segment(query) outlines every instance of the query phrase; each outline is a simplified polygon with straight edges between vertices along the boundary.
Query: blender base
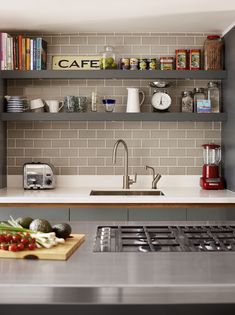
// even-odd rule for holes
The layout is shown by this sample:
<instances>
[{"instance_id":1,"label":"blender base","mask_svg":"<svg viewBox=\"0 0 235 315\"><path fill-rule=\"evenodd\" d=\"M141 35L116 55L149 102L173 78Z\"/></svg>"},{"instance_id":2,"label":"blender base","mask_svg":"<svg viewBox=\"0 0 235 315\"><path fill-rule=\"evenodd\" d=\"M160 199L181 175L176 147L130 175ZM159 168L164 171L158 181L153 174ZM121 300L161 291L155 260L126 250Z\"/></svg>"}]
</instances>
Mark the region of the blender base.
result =
<instances>
[{"instance_id":1,"label":"blender base","mask_svg":"<svg viewBox=\"0 0 235 315\"><path fill-rule=\"evenodd\" d=\"M216 178L212 178L208 179L208 178L201 177L200 180L200 185L203 189L208 190L220 190L224 189L224 181L222 177Z\"/></svg>"}]
</instances>

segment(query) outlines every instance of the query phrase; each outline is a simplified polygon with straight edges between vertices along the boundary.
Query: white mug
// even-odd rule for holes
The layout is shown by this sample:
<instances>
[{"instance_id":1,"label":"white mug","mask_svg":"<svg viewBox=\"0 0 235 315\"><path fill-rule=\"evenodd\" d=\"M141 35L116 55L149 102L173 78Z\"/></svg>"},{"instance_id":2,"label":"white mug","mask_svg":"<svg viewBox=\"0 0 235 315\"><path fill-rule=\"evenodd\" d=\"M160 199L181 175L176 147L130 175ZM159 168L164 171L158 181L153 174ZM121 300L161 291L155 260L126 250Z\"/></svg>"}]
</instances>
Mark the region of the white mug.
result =
<instances>
[{"instance_id":1,"label":"white mug","mask_svg":"<svg viewBox=\"0 0 235 315\"><path fill-rule=\"evenodd\" d=\"M49 112L53 113L57 113L58 112L62 109L64 105L63 102L58 102L60 101L56 100L47 100L45 101L49 109ZM60 103L61 103L61 107L60 104Z\"/></svg>"},{"instance_id":2,"label":"white mug","mask_svg":"<svg viewBox=\"0 0 235 315\"><path fill-rule=\"evenodd\" d=\"M44 103L43 103L42 99L33 99L35 100L31 100L30 103L30 109L33 110L40 108L43 108L44 107Z\"/></svg>"}]
</instances>

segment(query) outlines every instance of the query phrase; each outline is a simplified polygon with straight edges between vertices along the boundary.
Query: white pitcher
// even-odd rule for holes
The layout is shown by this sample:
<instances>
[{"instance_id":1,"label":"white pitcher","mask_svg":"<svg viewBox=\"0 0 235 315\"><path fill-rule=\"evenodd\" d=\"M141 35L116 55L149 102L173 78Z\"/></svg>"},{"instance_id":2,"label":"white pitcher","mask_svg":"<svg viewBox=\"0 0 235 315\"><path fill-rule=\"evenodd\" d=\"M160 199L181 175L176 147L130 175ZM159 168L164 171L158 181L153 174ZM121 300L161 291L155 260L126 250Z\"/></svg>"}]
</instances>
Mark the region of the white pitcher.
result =
<instances>
[{"instance_id":1,"label":"white pitcher","mask_svg":"<svg viewBox=\"0 0 235 315\"><path fill-rule=\"evenodd\" d=\"M127 101L127 105L126 112L131 112L133 113L140 112L140 108L144 101L145 97L145 93L137 88L127 88L128 92ZM142 95L142 99L140 103L139 93L140 94Z\"/></svg>"}]
</instances>

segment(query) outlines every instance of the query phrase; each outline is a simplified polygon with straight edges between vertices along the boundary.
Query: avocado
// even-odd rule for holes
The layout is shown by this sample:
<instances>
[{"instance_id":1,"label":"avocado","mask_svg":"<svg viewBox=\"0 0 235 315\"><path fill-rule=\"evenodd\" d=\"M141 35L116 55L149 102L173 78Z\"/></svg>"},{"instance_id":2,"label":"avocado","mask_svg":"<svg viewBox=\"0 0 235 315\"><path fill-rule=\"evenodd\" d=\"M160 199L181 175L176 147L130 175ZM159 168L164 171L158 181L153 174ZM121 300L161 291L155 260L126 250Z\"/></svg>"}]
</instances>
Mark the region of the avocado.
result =
<instances>
[{"instance_id":1,"label":"avocado","mask_svg":"<svg viewBox=\"0 0 235 315\"><path fill-rule=\"evenodd\" d=\"M66 238L70 235L72 230L70 225L66 223L59 223L61 224L57 224L52 227L54 232L56 233L56 237L61 238L67 239Z\"/></svg>"},{"instance_id":2,"label":"avocado","mask_svg":"<svg viewBox=\"0 0 235 315\"><path fill-rule=\"evenodd\" d=\"M52 228L50 223L47 220L43 219L36 219L32 221L29 227L30 230L44 232L42 233L47 233L52 232Z\"/></svg>"},{"instance_id":3,"label":"avocado","mask_svg":"<svg viewBox=\"0 0 235 315\"><path fill-rule=\"evenodd\" d=\"M22 226L24 228L28 229L30 225L33 220L31 217L20 217L16 219L16 222Z\"/></svg>"}]
</instances>

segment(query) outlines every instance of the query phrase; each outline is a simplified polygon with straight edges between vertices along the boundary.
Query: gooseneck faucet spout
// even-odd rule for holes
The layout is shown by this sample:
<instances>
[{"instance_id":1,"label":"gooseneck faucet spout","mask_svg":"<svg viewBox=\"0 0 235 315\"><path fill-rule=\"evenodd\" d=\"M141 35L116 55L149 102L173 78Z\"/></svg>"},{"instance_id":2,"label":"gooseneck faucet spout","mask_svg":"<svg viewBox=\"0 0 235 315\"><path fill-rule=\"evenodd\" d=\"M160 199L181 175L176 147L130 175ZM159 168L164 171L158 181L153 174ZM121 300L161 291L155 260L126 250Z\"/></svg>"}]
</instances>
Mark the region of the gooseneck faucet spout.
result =
<instances>
[{"instance_id":1,"label":"gooseneck faucet spout","mask_svg":"<svg viewBox=\"0 0 235 315\"><path fill-rule=\"evenodd\" d=\"M124 156L124 168L123 185L123 189L129 189L131 184L135 183L136 181L137 176L135 173L135 180L130 179L129 175L128 174L128 149L127 145L125 141L121 139L118 139L114 145L113 149L112 160L113 164L116 164L116 161L117 149L120 143L121 144L124 146L125 153Z\"/></svg>"}]
</instances>

